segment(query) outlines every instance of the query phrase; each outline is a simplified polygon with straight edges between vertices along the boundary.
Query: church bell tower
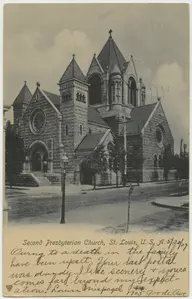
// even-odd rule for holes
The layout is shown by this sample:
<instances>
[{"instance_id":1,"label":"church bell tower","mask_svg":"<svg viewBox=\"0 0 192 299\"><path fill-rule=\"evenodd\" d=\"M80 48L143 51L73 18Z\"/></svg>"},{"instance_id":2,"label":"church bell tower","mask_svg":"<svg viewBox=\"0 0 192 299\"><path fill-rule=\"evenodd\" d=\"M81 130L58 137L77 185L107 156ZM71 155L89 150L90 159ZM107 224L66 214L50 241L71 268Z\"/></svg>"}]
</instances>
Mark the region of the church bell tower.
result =
<instances>
[{"instance_id":1,"label":"church bell tower","mask_svg":"<svg viewBox=\"0 0 192 299\"><path fill-rule=\"evenodd\" d=\"M69 158L68 171L70 178L71 183L74 183L74 177L75 167L74 154L76 148L88 132L88 84L86 83L84 75L81 70L75 59L75 55L74 54L72 60L61 78L58 84L59 86L61 99L60 100L60 111L62 115L62 126L61 130L62 142L64 146L64 150Z\"/></svg>"}]
</instances>

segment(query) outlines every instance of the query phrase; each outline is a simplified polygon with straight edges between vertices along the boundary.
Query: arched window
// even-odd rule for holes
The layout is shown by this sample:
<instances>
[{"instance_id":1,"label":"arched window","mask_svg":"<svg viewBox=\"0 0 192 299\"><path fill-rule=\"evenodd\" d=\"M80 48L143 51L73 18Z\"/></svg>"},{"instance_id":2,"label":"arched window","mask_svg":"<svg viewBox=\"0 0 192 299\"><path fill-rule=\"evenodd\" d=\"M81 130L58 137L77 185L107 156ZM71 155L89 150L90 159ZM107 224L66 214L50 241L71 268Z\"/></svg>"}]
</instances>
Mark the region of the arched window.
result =
<instances>
[{"instance_id":1,"label":"arched window","mask_svg":"<svg viewBox=\"0 0 192 299\"><path fill-rule=\"evenodd\" d=\"M65 129L66 136L68 136L68 124L67 126L66 124Z\"/></svg>"},{"instance_id":2,"label":"arched window","mask_svg":"<svg viewBox=\"0 0 192 299\"><path fill-rule=\"evenodd\" d=\"M96 74L92 76L88 81L89 85L90 83L89 90L89 104L92 105L93 105L101 103L101 79L99 75Z\"/></svg>"},{"instance_id":3,"label":"arched window","mask_svg":"<svg viewBox=\"0 0 192 299\"><path fill-rule=\"evenodd\" d=\"M154 167L156 168L157 167L157 163L158 159L157 160L157 155L155 153L154 158Z\"/></svg>"},{"instance_id":4,"label":"arched window","mask_svg":"<svg viewBox=\"0 0 192 299\"><path fill-rule=\"evenodd\" d=\"M163 167L163 159L161 155L159 155L158 164L159 167Z\"/></svg>"},{"instance_id":5,"label":"arched window","mask_svg":"<svg viewBox=\"0 0 192 299\"><path fill-rule=\"evenodd\" d=\"M83 135L83 126L82 123L79 127L79 135Z\"/></svg>"},{"instance_id":6,"label":"arched window","mask_svg":"<svg viewBox=\"0 0 192 299\"><path fill-rule=\"evenodd\" d=\"M130 103L134 106L136 107L137 105L137 89L135 79L132 77L130 77L128 83L128 99L129 103Z\"/></svg>"}]
</instances>

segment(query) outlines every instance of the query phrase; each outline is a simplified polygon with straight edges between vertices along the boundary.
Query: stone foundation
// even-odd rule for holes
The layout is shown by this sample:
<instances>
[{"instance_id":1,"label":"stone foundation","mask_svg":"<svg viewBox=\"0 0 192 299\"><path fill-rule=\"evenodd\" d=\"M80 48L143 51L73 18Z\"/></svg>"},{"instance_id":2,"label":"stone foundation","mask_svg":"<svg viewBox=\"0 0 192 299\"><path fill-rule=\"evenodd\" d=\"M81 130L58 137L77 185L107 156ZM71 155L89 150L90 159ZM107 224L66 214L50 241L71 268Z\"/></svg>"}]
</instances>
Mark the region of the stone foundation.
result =
<instances>
[{"instance_id":1,"label":"stone foundation","mask_svg":"<svg viewBox=\"0 0 192 299\"><path fill-rule=\"evenodd\" d=\"M158 181L163 181L164 179L164 169L157 169L159 168L155 169L154 168L152 169L144 169L143 171L142 180L143 182ZM176 170L170 170L168 174L168 180L172 180L176 179Z\"/></svg>"}]
</instances>

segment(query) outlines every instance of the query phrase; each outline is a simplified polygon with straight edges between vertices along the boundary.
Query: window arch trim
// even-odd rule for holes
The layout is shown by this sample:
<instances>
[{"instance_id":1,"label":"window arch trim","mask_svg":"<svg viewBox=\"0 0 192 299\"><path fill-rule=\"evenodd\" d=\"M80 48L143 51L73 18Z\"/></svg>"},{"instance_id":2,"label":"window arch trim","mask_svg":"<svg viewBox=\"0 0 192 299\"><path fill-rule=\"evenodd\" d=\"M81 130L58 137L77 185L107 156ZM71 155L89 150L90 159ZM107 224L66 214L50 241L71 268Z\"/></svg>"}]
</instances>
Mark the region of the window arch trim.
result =
<instances>
[{"instance_id":1,"label":"window arch trim","mask_svg":"<svg viewBox=\"0 0 192 299\"><path fill-rule=\"evenodd\" d=\"M92 105L97 105L102 103L102 90L103 80L102 76L98 73L97 72L92 74L88 77L87 81L89 85L89 92L88 90L89 98L89 104Z\"/></svg>"},{"instance_id":2,"label":"window arch trim","mask_svg":"<svg viewBox=\"0 0 192 299\"><path fill-rule=\"evenodd\" d=\"M153 164L154 168L157 168L158 166L158 156L159 155L155 154L153 156Z\"/></svg>"},{"instance_id":3,"label":"window arch trim","mask_svg":"<svg viewBox=\"0 0 192 299\"><path fill-rule=\"evenodd\" d=\"M135 77L136 76L130 75L128 79L127 90L128 88L128 102L134 106L137 107L138 97L138 90L137 81ZM133 87L131 86L134 85Z\"/></svg>"}]
</instances>

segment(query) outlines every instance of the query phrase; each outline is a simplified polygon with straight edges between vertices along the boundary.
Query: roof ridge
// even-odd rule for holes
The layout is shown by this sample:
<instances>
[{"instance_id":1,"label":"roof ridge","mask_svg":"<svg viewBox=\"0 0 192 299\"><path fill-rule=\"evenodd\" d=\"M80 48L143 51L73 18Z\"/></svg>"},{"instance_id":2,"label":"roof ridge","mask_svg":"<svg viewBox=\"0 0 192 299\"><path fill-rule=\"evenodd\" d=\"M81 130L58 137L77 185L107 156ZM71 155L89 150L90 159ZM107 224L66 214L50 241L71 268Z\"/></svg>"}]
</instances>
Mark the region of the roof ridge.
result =
<instances>
[{"instance_id":1,"label":"roof ridge","mask_svg":"<svg viewBox=\"0 0 192 299\"><path fill-rule=\"evenodd\" d=\"M16 97L12 105L18 104L22 104L19 102L21 102L21 98L19 97L22 97L22 101L24 99L25 101L25 97L26 95L28 100L29 96L31 100L32 94L29 88L26 83L26 80L23 86ZM28 103L30 101L29 99Z\"/></svg>"},{"instance_id":2,"label":"roof ridge","mask_svg":"<svg viewBox=\"0 0 192 299\"><path fill-rule=\"evenodd\" d=\"M39 90L41 93L46 99L49 103L60 116L61 114L59 110L58 110L56 106L55 106L51 100L40 87L36 87L38 88L35 90Z\"/></svg>"},{"instance_id":3,"label":"roof ridge","mask_svg":"<svg viewBox=\"0 0 192 299\"><path fill-rule=\"evenodd\" d=\"M111 43L112 37L110 38L109 36L108 40L109 44L108 51L108 67L110 63L111 54L110 56L111 52Z\"/></svg>"},{"instance_id":4,"label":"roof ridge","mask_svg":"<svg viewBox=\"0 0 192 299\"><path fill-rule=\"evenodd\" d=\"M113 66L116 62L119 67L121 71L126 60L122 53L118 47L115 41L112 37L109 37L99 54L98 57L97 57L101 65L104 70L108 66L110 73Z\"/></svg>"},{"instance_id":5,"label":"roof ridge","mask_svg":"<svg viewBox=\"0 0 192 299\"><path fill-rule=\"evenodd\" d=\"M143 108L143 107L155 105L158 103L156 102L154 103L148 104L140 106L134 107L133 109Z\"/></svg>"},{"instance_id":6,"label":"roof ridge","mask_svg":"<svg viewBox=\"0 0 192 299\"><path fill-rule=\"evenodd\" d=\"M60 95L49 91L43 90L43 92L47 92L57 96L61 96Z\"/></svg>"},{"instance_id":7,"label":"roof ridge","mask_svg":"<svg viewBox=\"0 0 192 299\"><path fill-rule=\"evenodd\" d=\"M115 48L115 42L113 41L113 47L118 64L118 66L120 69L121 70L120 63L118 59L118 55L117 55L116 48ZM113 40L113 39L112 39Z\"/></svg>"},{"instance_id":8,"label":"roof ridge","mask_svg":"<svg viewBox=\"0 0 192 299\"><path fill-rule=\"evenodd\" d=\"M74 65L76 61L75 62L75 57L73 53L72 66L72 74L74 78L75 76Z\"/></svg>"}]
</instances>

